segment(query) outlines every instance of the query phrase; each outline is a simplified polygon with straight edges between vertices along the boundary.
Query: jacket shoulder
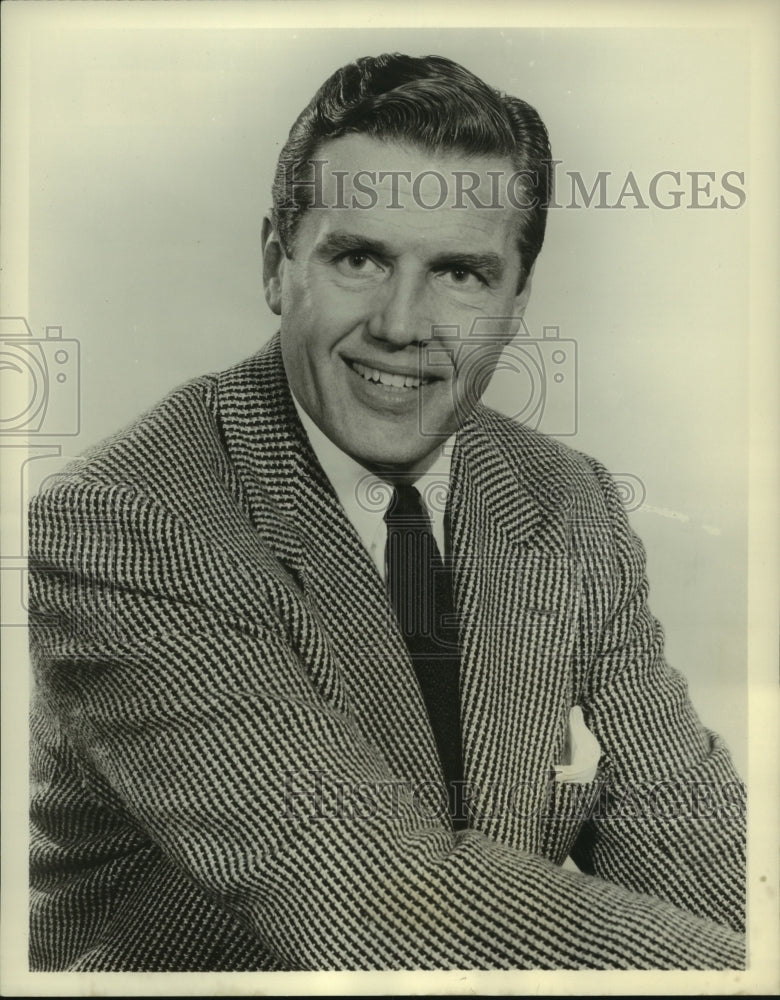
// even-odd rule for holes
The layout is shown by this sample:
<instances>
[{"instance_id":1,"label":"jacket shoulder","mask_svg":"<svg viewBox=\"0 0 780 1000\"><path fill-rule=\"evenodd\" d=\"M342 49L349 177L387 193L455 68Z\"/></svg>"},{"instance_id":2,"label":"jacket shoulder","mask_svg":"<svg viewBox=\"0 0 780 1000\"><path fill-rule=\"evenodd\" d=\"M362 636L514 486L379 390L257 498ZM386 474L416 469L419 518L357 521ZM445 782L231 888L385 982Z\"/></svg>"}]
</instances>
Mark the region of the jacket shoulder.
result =
<instances>
[{"instance_id":1,"label":"jacket shoulder","mask_svg":"<svg viewBox=\"0 0 780 1000\"><path fill-rule=\"evenodd\" d=\"M203 557L204 548L237 545L251 533L251 522L244 487L234 468L224 435L219 393L222 372L200 376L181 385L123 429L94 446L56 475L31 500L29 510L30 555L69 564L75 561L111 559L115 567L124 561L136 567L168 564L175 558L194 558L195 549ZM180 577L192 575L181 570Z\"/></svg>"},{"instance_id":2,"label":"jacket shoulder","mask_svg":"<svg viewBox=\"0 0 780 1000\"><path fill-rule=\"evenodd\" d=\"M226 599L247 572L246 552L253 552L254 565L268 569L266 584L279 575L270 550L255 530L244 485L234 467L224 432L220 388L223 377L251 362L251 358L222 372L201 376L178 387L125 428L87 451L51 480L30 502L28 529L31 566L77 567L93 576L110 580L111 586L157 591L160 587L183 600L209 602ZM262 589L254 578L254 592Z\"/></svg>"},{"instance_id":3,"label":"jacket shoulder","mask_svg":"<svg viewBox=\"0 0 780 1000\"><path fill-rule=\"evenodd\" d=\"M152 494L172 481L193 473L199 467L213 463L220 451L218 417L216 402L218 376L214 374L197 377L174 389L161 400L130 423L86 450L46 484L46 492L68 487L125 487Z\"/></svg>"},{"instance_id":4,"label":"jacket shoulder","mask_svg":"<svg viewBox=\"0 0 780 1000\"><path fill-rule=\"evenodd\" d=\"M568 499L573 502L592 500L596 497L615 493L616 489L612 476L599 460L548 435L487 407L479 407L477 420L483 432L493 444L496 452L523 482L524 487L545 500Z\"/></svg>"}]
</instances>

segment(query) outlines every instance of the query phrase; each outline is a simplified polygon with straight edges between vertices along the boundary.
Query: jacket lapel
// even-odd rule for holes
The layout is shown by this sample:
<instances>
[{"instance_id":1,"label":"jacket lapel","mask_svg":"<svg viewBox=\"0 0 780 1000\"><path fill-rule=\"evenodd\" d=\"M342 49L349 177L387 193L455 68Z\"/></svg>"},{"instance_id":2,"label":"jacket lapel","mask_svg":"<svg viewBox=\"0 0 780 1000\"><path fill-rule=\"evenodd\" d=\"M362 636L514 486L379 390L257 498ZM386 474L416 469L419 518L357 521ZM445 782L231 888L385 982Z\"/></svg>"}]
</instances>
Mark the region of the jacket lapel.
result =
<instances>
[{"instance_id":1,"label":"jacket lapel","mask_svg":"<svg viewBox=\"0 0 780 1000\"><path fill-rule=\"evenodd\" d=\"M565 495L555 488L554 473L540 465L539 449L531 436L507 435L506 424L481 407L459 433L453 458L450 503L451 532L462 651L461 692L466 780L476 794L472 804L480 812L474 824L488 834L530 851L538 847L546 781L560 745L561 718L568 709L567 675L576 609L576 570L567 542ZM442 781L436 749L417 681L380 577L313 454L288 389L277 335L262 352L219 377L219 407L224 437L256 528L278 561L291 589L327 638L328 665L315 668L340 676L320 678L322 686L344 691L343 704L365 737L383 752L392 777L416 784Z\"/></svg>"},{"instance_id":2,"label":"jacket lapel","mask_svg":"<svg viewBox=\"0 0 780 1000\"><path fill-rule=\"evenodd\" d=\"M328 662L317 665L315 656L307 657L306 669L339 674L338 678L318 676L321 689L344 689L343 708L351 714L365 737L383 752L392 778L417 783L442 781L438 757L425 708L403 638L396 625L383 581L343 510L311 448L289 392L277 335L262 352L221 376L219 404L226 442L244 489L253 522L294 585L307 618L313 618L327 639Z\"/></svg>"},{"instance_id":3,"label":"jacket lapel","mask_svg":"<svg viewBox=\"0 0 780 1000\"><path fill-rule=\"evenodd\" d=\"M546 468L534 436L520 428L512 428L482 407L461 431L453 461L451 507L457 602L461 621L462 669L461 688L466 776L475 797L476 825L490 835L531 851L538 849L547 782L561 747L562 722L570 707L569 666L577 607L577 567L568 543L566 492L558 487L554 466Z\"/></svg>"}]
</instances>

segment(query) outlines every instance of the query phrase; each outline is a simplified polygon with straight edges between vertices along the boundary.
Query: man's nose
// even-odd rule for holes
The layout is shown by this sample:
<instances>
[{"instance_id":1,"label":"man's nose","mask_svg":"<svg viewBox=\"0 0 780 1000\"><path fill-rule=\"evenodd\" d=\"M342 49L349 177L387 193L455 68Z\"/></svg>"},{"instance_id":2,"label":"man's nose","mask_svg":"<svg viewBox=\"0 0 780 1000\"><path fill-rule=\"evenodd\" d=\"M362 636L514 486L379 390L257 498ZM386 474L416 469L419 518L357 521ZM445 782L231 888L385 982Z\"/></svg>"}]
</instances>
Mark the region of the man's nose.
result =
<instances>
[{"instance_id":1,"label":"man's nose","mask_svg":"<svg viewBox=\"0 0 780 1000\"><path fill-rule=\"evenodd\" d=\"M382 340L399 348L425 340L430 337L431 321L428 315L425 282L416 276L396 274L386 285L370 319L368 325L370 334L377 339Z\"/></svg>"}]
</instances>

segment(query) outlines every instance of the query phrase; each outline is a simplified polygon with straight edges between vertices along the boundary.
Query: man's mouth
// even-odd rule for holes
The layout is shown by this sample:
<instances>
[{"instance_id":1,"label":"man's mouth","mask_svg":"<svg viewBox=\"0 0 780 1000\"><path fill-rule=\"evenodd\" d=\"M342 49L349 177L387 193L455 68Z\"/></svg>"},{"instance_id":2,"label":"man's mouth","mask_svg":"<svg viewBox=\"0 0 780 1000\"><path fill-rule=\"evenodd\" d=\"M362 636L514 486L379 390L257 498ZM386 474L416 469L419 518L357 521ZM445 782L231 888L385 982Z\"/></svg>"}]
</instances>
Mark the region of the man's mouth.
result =
<instances>
[{"instance_id":1,"label":"man's mouth","mask_svg":"<svg viewBox=\"0 0 780 1000\"><path fill-rule=\"evenodd\" d=\"M366 381L397 389L414 390L430 383L434 379L427 377L421 377L407 373L397 373L367 366L355 361L347 362L352 370Z\"/></svg>"}]
</instances>

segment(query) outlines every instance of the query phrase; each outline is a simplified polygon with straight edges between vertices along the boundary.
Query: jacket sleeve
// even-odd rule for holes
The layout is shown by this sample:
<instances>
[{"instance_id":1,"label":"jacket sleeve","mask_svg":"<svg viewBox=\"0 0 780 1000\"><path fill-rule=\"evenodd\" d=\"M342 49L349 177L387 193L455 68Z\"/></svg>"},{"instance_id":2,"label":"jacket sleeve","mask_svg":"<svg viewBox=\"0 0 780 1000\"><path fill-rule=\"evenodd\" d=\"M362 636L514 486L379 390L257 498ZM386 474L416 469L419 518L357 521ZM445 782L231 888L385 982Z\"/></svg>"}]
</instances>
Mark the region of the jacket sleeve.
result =
<instances>
[{"instance_id":1,"label":"jacket sleeve","mask_svg":"<svg viewBox=\"0 0 780 1000\"><path fill-rule=\"evenodd\" d=\"M608 776L594 814L581 835L573 853L580 868L604 878L668 900L681 907L741 931L745 923L745 791L723 739L703 726L689 700L685 678L665 662L663 629L649 610L644 546L629 525L613 480L599 464L592 463L606 500L612 539L610 611L588 667L583 699L587 724L598 738L606 758Z\"/></svg>"},{"instance_id":2,"label":"jacket sleeve","mask_svg":"<svg viewBox=\"0 0 780 1000\"><path fill-rule=\"evenodd\" d=\"M725 926L592 875L562 870L541 857L516 851L473 830L455 834L441 824L424 822L400 789L391 810L340 810L295 776L328 772L350 787L393 787L393 778L379 749L365 740L349 709L320 688L294 651L280 616L238 610L206 598L202 580L209 565L231 574L230 559L151 500L117 487L68 483L34 500L31 515L31 605L38 700L59 729L80 774L66 793L102 803L180 871L200 891L241 921L281 966L291 969L576 968L739 968L744 961L742 936ZM175 572L149 564L162 551ZM270 575L257 588L277 585ZM100 524L99 545L91 536Z\"/></svg>"}]
</instances>

